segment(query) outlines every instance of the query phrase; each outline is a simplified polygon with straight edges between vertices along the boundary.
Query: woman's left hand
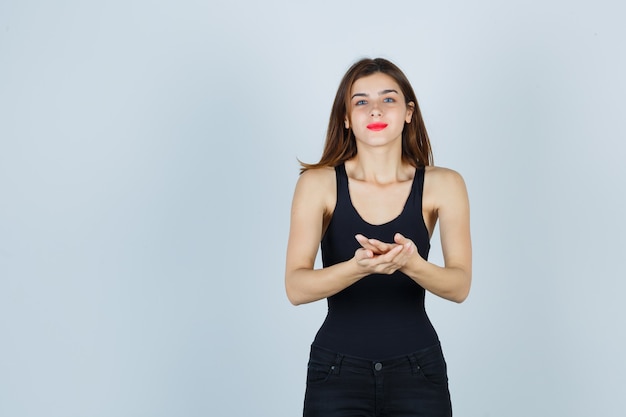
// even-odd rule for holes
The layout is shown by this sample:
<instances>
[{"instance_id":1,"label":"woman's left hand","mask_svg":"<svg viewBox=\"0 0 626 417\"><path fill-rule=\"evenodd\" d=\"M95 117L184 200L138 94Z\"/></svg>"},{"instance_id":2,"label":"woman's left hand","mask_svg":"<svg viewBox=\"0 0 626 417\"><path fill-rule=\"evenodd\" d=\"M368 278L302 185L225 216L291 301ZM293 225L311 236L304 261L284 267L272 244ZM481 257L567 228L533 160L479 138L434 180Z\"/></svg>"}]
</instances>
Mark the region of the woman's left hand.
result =
<instances>
[{"instance_id":1,"label":"woman's left hand","mask_svg":"<svg viewBox=\"0 0 626 417\"><path fill-rule=\"evenodd\" d=\"M417 253L415 245L411 240L398 233L394 234L394 243L388 243L375 239L370 239L360 234L356 234L355 238L364 249L369 250L376 256L384 255L401 244L404 248L394 257L393 262L397 267L396 270L404 266L413 255Z\"/></svg>"}]
</instances>

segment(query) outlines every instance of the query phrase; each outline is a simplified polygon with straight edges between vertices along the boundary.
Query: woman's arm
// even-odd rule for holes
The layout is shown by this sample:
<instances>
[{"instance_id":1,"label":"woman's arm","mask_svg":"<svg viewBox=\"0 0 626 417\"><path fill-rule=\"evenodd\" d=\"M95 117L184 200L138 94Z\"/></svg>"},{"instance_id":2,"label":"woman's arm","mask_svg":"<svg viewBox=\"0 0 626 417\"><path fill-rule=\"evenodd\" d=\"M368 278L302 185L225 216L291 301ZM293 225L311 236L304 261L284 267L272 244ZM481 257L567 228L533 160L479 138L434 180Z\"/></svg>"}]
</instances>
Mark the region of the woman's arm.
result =
<instances>
[{"instance_id":1,"label":"woman's arm","mask_svg":"<svg viewBox=\"0 0 626 417\"><path fill-rule=\"evenodd\" d=\"M444 267L440 267L425 260L415 251L400 270L410 277L427 290L443 298L460 303L466 299L470 290L472 271L472 255L470 231L469 202L465 184L463 178L456 171L440 168L433 168L428 174L425 184L424 194L426 199L432 202L432 210L439 220L439 227L444 263ZM406 244L408 240L399 235L396 239L397 244Z\"/></svg>"},{"instance_id":2,"label":"woman's arm","mask_svg":"<svg viewBox=\"0 0 626 417\"><path fill-rule=\"evenodd\" d=\"M324 218L328 211L328 206L333 205L332 193L336 187L334 170L328 169L307 170L300 176L297 182L292 203L290 228L286 259L285 284L288 299L295 305L303 304L321 299L337 293L359 279L355 266L348 262L344 262L328 268L314 270L314 264L323 231Z\"/></svg>"},{"instance_id":3,"label":"woman's arm","mask_svg":"<svg viewBox=\"0 0 626 417\"><path fill-rule=\"evenodd\" d=\"M297 305L316 301L334 295L367 275L374 273L391 273L399 267L392 261L402 249L402 245L382 255L376 256L371 250L359 248L352 259L321 269L314 269L314 264L323 231L324 218L330 216L336 203L336 184L334 169L316 169L303 172L297 183L292 204L290 230L286 258L285 285L288 298L292 304Z\"/></svg>"}]
</instances>

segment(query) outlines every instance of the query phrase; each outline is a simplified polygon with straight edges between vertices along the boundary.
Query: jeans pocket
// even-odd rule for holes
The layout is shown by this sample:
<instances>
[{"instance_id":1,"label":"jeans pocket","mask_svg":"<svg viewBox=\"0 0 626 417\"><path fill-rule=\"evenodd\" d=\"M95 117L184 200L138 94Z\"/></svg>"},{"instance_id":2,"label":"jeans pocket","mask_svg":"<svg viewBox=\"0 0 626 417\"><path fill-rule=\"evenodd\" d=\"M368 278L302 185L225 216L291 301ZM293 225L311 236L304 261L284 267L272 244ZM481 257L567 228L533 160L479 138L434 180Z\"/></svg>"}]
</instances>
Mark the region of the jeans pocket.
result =
<instances>
[{"instance_id":1,"label":"jeans pocket","mask_svg":"<svg viewBox=\"0 0 626 417\"><path fill-rule=\"evenodd\" d=\"M324 364L316 362L309 362L307 372L307 384L318 384L326 382L331 374L334 368L334 366L330 364Z\"/></svg>"},{"instance_id":2,"label":"jeans pocket","mask_svg":"<svg viewBox=\"0 0 626 417\"><path fill-rule=\"evenodd\" d=\"M429 383L439 386L447 386L448 382L447 371L447 366L442 352L439 345L437 345L423 354L417 357L418 373Z\"/></svg>"}]
</instances>

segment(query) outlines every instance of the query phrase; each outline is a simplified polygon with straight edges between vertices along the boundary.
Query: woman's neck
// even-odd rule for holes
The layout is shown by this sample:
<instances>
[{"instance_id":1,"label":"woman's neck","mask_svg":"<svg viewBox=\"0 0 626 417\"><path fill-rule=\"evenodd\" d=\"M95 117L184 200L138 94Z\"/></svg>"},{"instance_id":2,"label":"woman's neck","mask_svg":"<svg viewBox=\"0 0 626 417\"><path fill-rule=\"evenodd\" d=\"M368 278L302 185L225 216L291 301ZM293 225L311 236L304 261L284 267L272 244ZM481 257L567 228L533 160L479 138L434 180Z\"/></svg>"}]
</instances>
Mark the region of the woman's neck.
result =
<instances>
[{"instance_id":1,"label":"woman's neck","mask_svg":"<svg viewBox=\"0 0 626 417\"><path fill-rule=\"evenodd\" d=\"M403 162L401 152L392 150L378 149L373 150L359 150L354 158L346 162L346 167L349 177L362 181L380 184L388 184L409 179L414 175L414 168Z\"/></svg>"}]
</instances>

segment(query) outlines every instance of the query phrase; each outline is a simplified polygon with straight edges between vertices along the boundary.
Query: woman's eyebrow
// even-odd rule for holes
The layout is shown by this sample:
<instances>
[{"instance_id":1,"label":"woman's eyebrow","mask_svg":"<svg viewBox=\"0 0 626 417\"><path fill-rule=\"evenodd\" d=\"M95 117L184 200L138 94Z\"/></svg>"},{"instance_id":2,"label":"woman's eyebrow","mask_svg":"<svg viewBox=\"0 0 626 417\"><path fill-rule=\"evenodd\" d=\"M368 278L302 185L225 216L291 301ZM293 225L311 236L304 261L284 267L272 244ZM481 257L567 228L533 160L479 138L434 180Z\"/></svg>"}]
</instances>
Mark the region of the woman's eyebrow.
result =
<instances>
[{"instance_id":1,"label":"woman's eyebrow","mask_svg":"<svg viewBox=\"0 0 626 417\"><path fill-rule=\"evenodd\" d=\"M365 93L354 93L356 94L352 95L351 99L354 99L356 97L369 97L369 95Z\"/></svg>"},{"instance_id":2,"label":"woman's eyebrow","mask_svg":"<svg viewBox=\"0 0 626 417\"><path fill-rule=\"evenodd\" d=\"M386 90L382 90L377 94L380 95L384 95L390 93L394 93L399 94L397 90L393 89L384 89ZM356 97L369 97L369 94L363 93L354 93L356 94L352 95L351 99L353 99Z\"/></svg>"}]
</instances>

